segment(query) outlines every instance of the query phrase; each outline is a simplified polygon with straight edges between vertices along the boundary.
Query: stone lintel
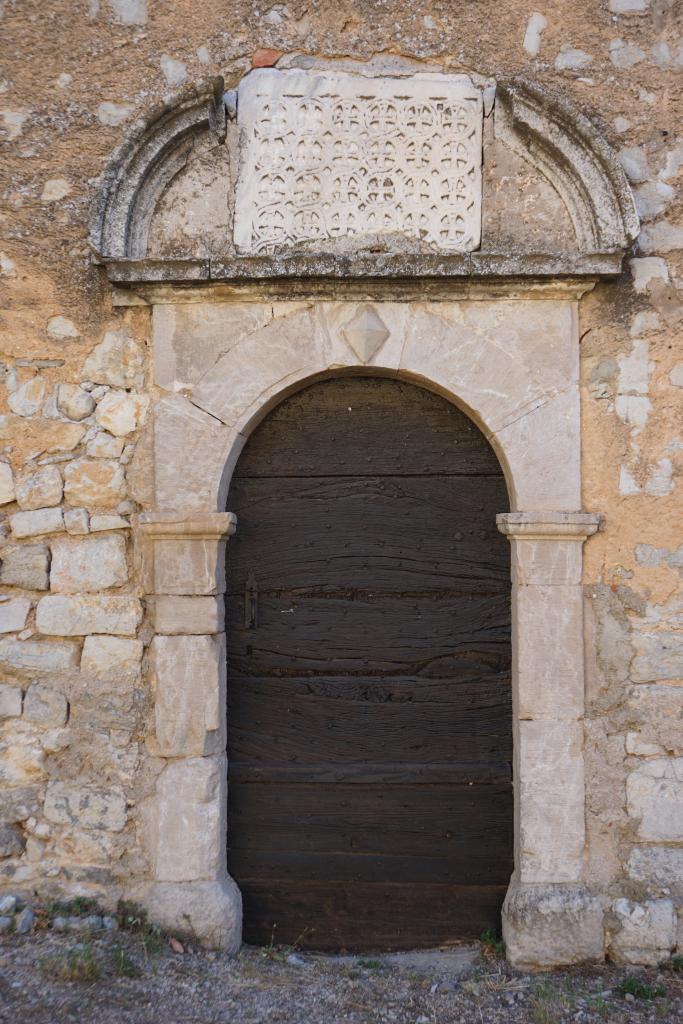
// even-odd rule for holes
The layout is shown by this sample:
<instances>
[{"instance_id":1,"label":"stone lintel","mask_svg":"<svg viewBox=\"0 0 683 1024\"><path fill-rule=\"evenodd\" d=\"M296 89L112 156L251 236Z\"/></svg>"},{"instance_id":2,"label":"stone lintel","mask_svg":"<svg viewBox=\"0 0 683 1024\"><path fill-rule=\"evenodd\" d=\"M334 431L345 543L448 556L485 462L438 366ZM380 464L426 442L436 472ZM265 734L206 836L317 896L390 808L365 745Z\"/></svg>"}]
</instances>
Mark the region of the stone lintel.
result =
<instances>
[{"instance_id":1,"label":"stone lintel","mask_svg":"<svg viewBox=\"0 0 683 1024\"><path fill-rule=\"evenodd\" d=\"M189 515L171 512L155 512L151 513L142 513L132 518L133 526L147 540L177 539L216 540L229 537L235 532L237 519L233 513L196 513Z\"/></svg>"},{"instance_id":2,"label":"stone lintel","mask_svg":"<svg viewBox=\"0 0 683 1024\"><path fill-rule=\"evenodd\" d=\"M603 521L601 514L584 512L544 511L533 511L497 514L496 520L499 531L511 539L518 540L572 541L582 542L599 530Z\"/></svg>"}]
</instances>

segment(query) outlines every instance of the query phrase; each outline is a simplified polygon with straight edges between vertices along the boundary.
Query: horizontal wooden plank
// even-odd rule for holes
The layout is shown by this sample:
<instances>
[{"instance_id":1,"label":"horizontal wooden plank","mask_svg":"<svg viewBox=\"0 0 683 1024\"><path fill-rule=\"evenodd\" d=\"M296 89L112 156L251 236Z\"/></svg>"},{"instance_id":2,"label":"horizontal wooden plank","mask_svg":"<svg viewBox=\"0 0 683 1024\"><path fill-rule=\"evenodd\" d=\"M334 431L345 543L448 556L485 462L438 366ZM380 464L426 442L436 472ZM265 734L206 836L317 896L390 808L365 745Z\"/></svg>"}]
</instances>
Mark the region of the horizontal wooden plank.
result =
<instances>
[{"instance_id":1,"label":"horizontal wooden plank","mask_svg":"<svg viewBox=\"0 0 683 1024\"><path fill-rule=\"evenodd\" d=\"M410 760L417 765L454 761L480 763L492 758L498 761L511 758L510 722L511 712L511 692L508 674L459 681L408 679L364 680L362 685L355 679L258 679L230 677L228 685L228 752L230 760L270 763L383 763Z\"/></svg>"},{"instance_id":2,"label":"horizontal wooden plank","mask_svg":"<svg viewBox=\"0 0 683 1024\"><path fill-rule=\"evenodd\" d=\"M395 595L326 597L260 595L258 603L258 628L246 629L244 625L244 603L237 598L227 600L229 665L239 674L268 675L278 671L300 674L307 671L323 671L327 674L391 672L403 675L422 674L429 666L441 675L448 674L447 661L475 653L498 655L501 668L506 667L509 658L510 604L508 594L484 594L415 596L408 599Z\"/></svg>"},{"instance_id":3,"label":"horizontal wooden plank","mask_svg":"<svg viewBox=\"0 0 683 1024\"><path fill-rule=\"evenodd\" d=\"M276 783L258 784L233 783L230 787L228 804L230 849L278 850L291 852L389 854L442 856L447 859L459 856L472 857L485 848L498 850L503 861L508 862L511 830L512 788L510 784L392 786L340 784L332 785Z\"/></svg>"},{"instance_id":4,"label":"horizontal wooden plank","mask_svg":"<svg viewBox=\"0 0 683 1024\"><path fill-rule=\"evenodd\" d=\"M498 848L485 847L470 855L461 847L451 858L440 855L431 856L427 851L419 855L391 854L324 853L236 848L229 850L231 874L240 880L240 884L262 883L270 878L277 884L281 881L316 881L404 883L444 883L465 886L490 885L504 885L508 882L513 868L512 859L503 857Z\"/></svg>"},{"instance_id":5,"label":"horizontal wooden plank","mask_svg":"<svg viewBox=\"0 0 683 1024\"><path fill-rule=\"evenodd\" d=\"M479 938L484 929L499 927L501 908L507 885L467 886L426 883L404 884L280 881L276 886L269 882L243 884L242 891L244 906L244 941L255 944L283 943L294 944L303 949L330 951L365 952L437 947Z\"/></svg>"},{"instance_id":6,"label":"horizontal wooden plank","mask_svg":"<svg viewBox=\"0 0 683 1024\"><path fill-rule=\"evenodd\" d=\"M328 591L343 589L390 590L406 592L434 590L510 590L510 545L496 528L495 513L507 510L507 500L503 478L455 478L429 477L274 479L234 480L228 508L238 516L238 531L227 547L227 582L229 592L243 592L247 576L254 571L259 589L263 591L298 589Z\"/></svg>"},{"instance_id":7,"label":"horizontal wooden plank","mask_svg":"<svg viewBox=\"0 0 683 1024\"><path fill-rule=\"evenodd\" d=\"M467 416L442 397L409 383L388 378L348 376L319 382L289 397L273 410L252 434L240 458L236 472L238 477L253 476L377 475L395 473L398 466L403 473L501 474L501 469L495 454L483 435Z\"/></svg>"},{"instance_id":8,"label":"horizontal wooden plank","mask_svg":"<svg viewBox=\"0 0 683 1024\"><path fill-rule=\"evenodd\" d=\"M334 783L362 785L374 784L447 785L474 785L495 783L502 784L511 783L512 773L511 761L478 761L473 759L429 764L407 760L396 763L373 761L322 763L309 760L302 763L287 761L254 762L237 760L232 747L229 763L229 783L313 783L319 785Z\"/></svg>"}]
</instances>

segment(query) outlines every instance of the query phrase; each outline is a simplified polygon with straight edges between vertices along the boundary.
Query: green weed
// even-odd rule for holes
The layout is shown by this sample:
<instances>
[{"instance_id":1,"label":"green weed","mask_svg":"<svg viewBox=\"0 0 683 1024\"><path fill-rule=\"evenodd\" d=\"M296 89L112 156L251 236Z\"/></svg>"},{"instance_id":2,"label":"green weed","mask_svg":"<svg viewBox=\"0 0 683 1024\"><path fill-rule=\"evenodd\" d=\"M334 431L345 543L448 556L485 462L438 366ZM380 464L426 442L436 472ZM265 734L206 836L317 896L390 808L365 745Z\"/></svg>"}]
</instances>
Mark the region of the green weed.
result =
<instances>
[{"instance_id":1,"label":"green weed","mask_svg":"<svg viewBox=\"0 0 683 1024\"><path fill-rule=\"evenodd\" d=\"M666 995L666 989L662 986L653 986L633 976L626 978L617 986L616 991L622 998L628 994L643 1000L652 1000Z\"/></svg>"},{"instance_id":2,"label":"green weed","mask_svg":"<svg viewBox=\"0 0 683 1024\"><path fill-rule=\"evenodd\" d=\"M55 955L44 958L41 962L41 969L46 976L59 981L89 982L98 980L101 976L101 969L95 957L92 947L87 944L83 943L62 954Z\"/></svg>"}]
</instances>

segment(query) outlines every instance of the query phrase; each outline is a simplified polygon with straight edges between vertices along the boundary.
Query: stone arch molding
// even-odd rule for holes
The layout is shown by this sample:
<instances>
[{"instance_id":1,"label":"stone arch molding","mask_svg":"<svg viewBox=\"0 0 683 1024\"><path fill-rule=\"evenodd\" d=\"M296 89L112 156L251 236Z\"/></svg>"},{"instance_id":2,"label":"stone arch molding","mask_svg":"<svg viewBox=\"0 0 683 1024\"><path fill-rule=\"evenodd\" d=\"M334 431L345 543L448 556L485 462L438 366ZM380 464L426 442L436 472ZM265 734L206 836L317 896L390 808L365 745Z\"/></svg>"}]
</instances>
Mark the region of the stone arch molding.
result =
<instances>
[{"instance_id":1,"label":"stone arch molding","mask_svg":"<svg viewBox=\"0 0 683 1024\"><path fill-rule=\"evenodd\" d=\"M512 510L497 519L512 545L515 868L502 915L509 957L517 963L567 963L603 956L602 909L584 879L582 542L598 529L599 517L580 508L580 438L576 294L543 293L532 298L493 297L433 303L239 300L159 302L153 308L154 382L163 394L154 411L152 446L155 491L135 524L136 548L155 629L149 656L155 701L149 751L166 762L145 816L152 878L135 894L166 927L194 931L206 942L236 949L241 939L241 895L226 872L225 647L223 603L226 543L238 524L224 504L232 470L248 434L275 403L313 379L344 372L391 374L431 387L461 407L479 424L497 451L507 478Z\"/></svg>"},{"instance_id":2,"label":"stone arch molding","mask_svg":"<svg viewBox=\"0 0 683 1024\"><path fill-rule=\"evenodd\" d=\"M593 254L622 254L638 233L639 225L632 195L620 163L587 117L540 86L514 79L475 85L463 76L435 76L441 82L468 81L488 117L492 105L496 138L536 169L552 186L567 208L576 237L565 248ZM138 125L118 150L105 173L91 223L91 242L96 255L106 263L143 260L154 254L147 251L151 220L164 192L186 164L196 142L208 134L210 89L198 88L192 94L154 114L147 123ZM271 76L269 83L286 74L315 78L317 73L271 70L247 73L238 87L237 121L228 127L227 145L237 161L238 131L244 138L246 117L253 116L254 75ZM225 268L184 268L191 278L225 277ZM113 275L119 279L145 279L144 268L128 268L125 274L114 268ZM226 257L235 251L232 238L226 244ZM403 79L389 79L395 92ZM429 76L407 76L413 83ZM480 248L475 239L467 251ZM317 79L325 82L325 74L320 72ZM236 219L235 233L242 231Z\"/></svg>"}]
</instances>

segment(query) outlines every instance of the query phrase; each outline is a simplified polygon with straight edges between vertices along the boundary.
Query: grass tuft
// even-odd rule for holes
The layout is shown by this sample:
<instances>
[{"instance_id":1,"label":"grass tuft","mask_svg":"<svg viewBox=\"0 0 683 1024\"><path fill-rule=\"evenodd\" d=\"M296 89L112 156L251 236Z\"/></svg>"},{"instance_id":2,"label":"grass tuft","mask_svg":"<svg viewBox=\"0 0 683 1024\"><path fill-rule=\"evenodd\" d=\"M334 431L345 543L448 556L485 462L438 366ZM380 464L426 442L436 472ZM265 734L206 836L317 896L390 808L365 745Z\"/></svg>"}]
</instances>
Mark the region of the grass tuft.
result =
<instances>
[{"instance_id":1,"label":"grass tuft","mask_svg":"<svg viewBox=\"0 0 683 1024\"><path fill-rule=\"evenodd\" d=\"M653 986L633 976L630 976L622 981L615 990L622 998L629 994L639 999L646 1000L653 1000L666 995L666 989L662 986Z\"/></svg>"},{"instance_id":2,"label":"grass tuft","mask_svg":"<svg viewBox=\"0 0 683 1024\"><path fill-rule=\"evenodd\" d=\"M42 972L48 977L57 980L75 982L91 982L101 979L101 970L91 946L83 943L62 954L45 957L40 964Z\"/></svg>"},{"instance_id":3,"label":"grass tuft","mask_svg":"<svg viewBox=\"0 0 683 1024\"><path fill-rule=\"evenodd\" d=\"M494 929L488 928L481 934L480 939L482 946L482 952L486 957L494 959L504 959L506 951L504 939L498 937Z\"/></svg>"}]
</instances>

